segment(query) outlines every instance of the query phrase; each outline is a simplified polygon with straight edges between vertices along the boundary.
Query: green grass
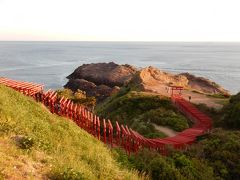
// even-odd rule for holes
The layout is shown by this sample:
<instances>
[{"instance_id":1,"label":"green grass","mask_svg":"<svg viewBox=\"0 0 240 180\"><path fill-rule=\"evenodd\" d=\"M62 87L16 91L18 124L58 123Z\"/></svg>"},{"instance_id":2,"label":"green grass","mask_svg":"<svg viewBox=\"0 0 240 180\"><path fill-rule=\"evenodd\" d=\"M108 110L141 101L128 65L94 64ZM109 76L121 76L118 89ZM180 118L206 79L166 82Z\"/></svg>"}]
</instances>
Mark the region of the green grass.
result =
<instances>
[{"instance_id":1,"label":"green grass","mask_svg":"<svg viewBox=\"0 0 240 180\"><path fill-rule=\"evenodd\" d=\"M206 95L209 97L221 99L228 99L229 97L229 96L222 94L208 94L210 95Z\"/></svg>"},{"instance_id":2,"label":"green grass","mask_svg":"<svg viewBox=\"0 0 240 180\"><path fill-rule=\"evenodd\" d=\"M197 90L190 90L194 93L200 94L204 94L204 93Z\"/></svg>"},{"instance_id":3,"label":"green grass","mask_svg":"<svg viewBox=\"0 0 240 180\"><path fill-rule=\"evenodd\" d=\"M137 172L124 169L114 158L114 154L102 143L78 127L72 122L68 120L52 114L41 104L36 102L32 99L24 96L19 93L0 85L0 178L13 179L26 179L24 178L34 179L41 178L62 179L139 179Z\"/></svg>"},{"instance_id":4,"label":"green grass","mask_svg":"<svg viewBox=\"0 0 240 180\"><path fill-rule=\"evenodd\" d=\"M215 100L216 103L224 106L228 104L229 102L229 98L224 98L226 99L219 99Z\"/></svg>"}]
</instances>

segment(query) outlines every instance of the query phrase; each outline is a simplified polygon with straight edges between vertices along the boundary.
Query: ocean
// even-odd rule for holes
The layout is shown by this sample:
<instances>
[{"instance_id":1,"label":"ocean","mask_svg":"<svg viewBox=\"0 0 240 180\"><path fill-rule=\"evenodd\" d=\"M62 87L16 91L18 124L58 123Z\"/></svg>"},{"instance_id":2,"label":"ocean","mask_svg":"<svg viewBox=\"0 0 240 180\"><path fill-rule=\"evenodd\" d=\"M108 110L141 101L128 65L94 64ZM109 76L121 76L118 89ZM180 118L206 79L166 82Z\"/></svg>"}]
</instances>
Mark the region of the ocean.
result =
<instances>
[{"instance_id":1,"label":"ocean","mask_svg":"<svg viewBox=\"0 0 240 180\"><path fill-rule=\"evenodd\" d=\"M0 42L0 76L45 84L46 89L50 88L53 89L61 88L67 81L66 76L73 72L75 68L85 63L108 62L113 62L121 64L130 64L139 67L154 66L166 71L174 73L188 72L198 76L203 76L220 84L234 94L240 91L240 43L186 42Z\"/></svg>"}]
</instances>

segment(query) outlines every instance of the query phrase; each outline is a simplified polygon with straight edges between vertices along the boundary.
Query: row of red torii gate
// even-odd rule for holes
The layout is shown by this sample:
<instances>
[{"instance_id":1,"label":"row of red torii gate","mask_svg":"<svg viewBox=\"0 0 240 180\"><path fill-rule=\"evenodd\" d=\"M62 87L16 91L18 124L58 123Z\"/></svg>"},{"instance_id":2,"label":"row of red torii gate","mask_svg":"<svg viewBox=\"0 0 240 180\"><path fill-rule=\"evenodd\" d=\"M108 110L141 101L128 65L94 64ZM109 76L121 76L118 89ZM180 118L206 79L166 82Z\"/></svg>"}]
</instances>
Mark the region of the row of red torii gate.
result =
<instances>
[{"instance_id":1,"label":"row of red torii gate","mask_svg":"<svg viewBox=\"0 0 240 180\"><path fill-rule=\"evenodd\" d=\"M123 147L129 155L131 153L136 153L143 148L148 148L159 152L164 155L167 155L169 148L184 150L199 139L198 138L208 133L212 127L212 120L208 116L201 112L192 104L181 97L181 93L182 87L178 86L171 86L171 98L172 102L177 108L181 112L195 124L190 128L178 133L176 136L172 137L150 139L144 137L126 125L119 124L116 120L114 125L110 120L101 119L101 118L84 107L78 104L73 103L72 101L64 97L59 99L56 92L51 90L44 91L44 85L20 81L13 80L6 78L0 78L0 84L10 87L23 94L32 97L37 101L42 102L51 112L67 118L75 122L78 126L105 143L112 147L117 146ZM178 90L180 93L173 93Z\"/></svg>"}]
</instances>

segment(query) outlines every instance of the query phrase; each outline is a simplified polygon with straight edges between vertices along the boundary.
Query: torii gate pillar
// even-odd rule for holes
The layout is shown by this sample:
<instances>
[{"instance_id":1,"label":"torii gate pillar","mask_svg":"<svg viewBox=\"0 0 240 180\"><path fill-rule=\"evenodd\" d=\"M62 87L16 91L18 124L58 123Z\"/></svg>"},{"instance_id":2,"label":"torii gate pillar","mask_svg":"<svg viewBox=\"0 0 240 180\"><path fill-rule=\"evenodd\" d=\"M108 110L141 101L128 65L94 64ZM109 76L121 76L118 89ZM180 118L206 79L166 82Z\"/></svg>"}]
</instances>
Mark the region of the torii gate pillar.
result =
<instances>
[{"instance_id":1,"label":"torii gate pillar","mask_svg":"<svg viewBox=\"0 0 240 180\"><path fill-rule=\"evenodd\" d=\"M171 96L174 96L174 91L178 91L179 92L178 95L181 95L182 93L183 87L181 86L170 86L171 88Z\"/></svg>"}]
</instances>

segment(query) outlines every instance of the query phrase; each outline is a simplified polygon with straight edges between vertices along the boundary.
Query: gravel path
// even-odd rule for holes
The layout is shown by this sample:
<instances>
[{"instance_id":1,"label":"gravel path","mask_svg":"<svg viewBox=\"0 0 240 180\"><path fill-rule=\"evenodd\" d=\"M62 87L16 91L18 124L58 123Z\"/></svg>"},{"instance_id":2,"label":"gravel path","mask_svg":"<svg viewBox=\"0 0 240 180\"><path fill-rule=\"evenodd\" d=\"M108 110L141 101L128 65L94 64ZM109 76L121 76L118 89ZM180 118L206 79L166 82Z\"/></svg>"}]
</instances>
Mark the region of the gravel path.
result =
<instances>
[{"instance_id":1,"label":"gravel path","mask_svg":"<svg viewBox=\"0 0 240 180\"><path fill-rule=\"evenodd\" d=\"M177 134L177 132L173 130L172 129L165 126L160 126L153 123L154 126L156 130L157 130L165 134L166 136L171 137L178 135Z\"/></svg>"}]
</instances>

